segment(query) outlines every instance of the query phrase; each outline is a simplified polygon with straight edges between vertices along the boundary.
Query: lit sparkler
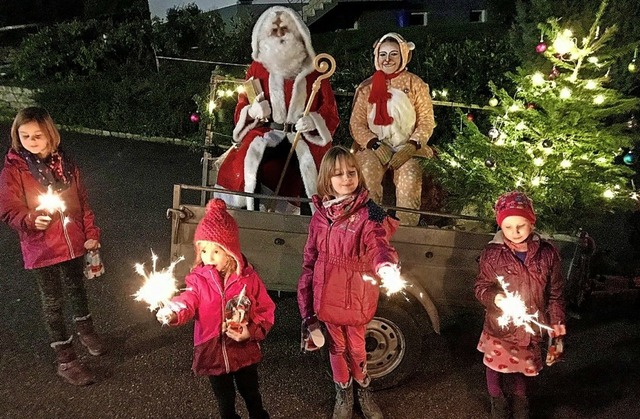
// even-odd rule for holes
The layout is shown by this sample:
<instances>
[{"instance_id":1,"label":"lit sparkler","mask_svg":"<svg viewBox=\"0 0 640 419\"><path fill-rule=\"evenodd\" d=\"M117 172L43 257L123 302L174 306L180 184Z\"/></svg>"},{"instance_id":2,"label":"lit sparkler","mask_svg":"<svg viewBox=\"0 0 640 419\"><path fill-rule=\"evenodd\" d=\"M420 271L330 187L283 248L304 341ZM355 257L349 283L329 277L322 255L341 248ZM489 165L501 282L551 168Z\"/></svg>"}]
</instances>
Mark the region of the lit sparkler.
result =
<instances>
[{"instance_id":1,"label":"lit sparkler","mask_svg":"<svg viewBox=\"0 0 640 419\"><path fill-rule=\"evenodd\" d=\"M66 206L64 202L57 193L54 192L51 186L49 186L46 194L40 194L38 198L40 204L35 209L39 211L43 210L51 214L59 211L62 214L66 210Z\"/></svg>"},{"instance_id":2,"label":"lit sparkler","mask_svg":"<svg viewBox=\"0 0 640 419\"><path fill-rule=\"evenodd\" d=\"M135 269L138 274L144 277L145 280L143 286L133 295L136 301L142 301L148 304L150 311L170 305L170 298L179 291L176 286L178 282L174 276L175 265L184 260L183 256L174 261L166 268L158 272L156 267L158 256L152 252L153 269L148 274L144 268L144 264L136 264Z\"/></svg>"},{"instance_id":3,"label":"lit sparkler","mask_svg":"<svg viewBox=\"0 0 640 419\"><path fill-rule=\"evenodd\" d=\"M505 293L505 298L500 302L500 307L503 313L498 319L499 325L504 328L510 323L511 323L517 327L523 326L528 333L533 334L535 333L530 324L535 324L541 328L550 331L554 330L552 328L538 321L538 312L531 314L527 313L527 308L524 302L518 292L510 292L507 288L509 284L505 282L503 276L497 276L498 281Z\"/></svg>"},{"instance_id":4,"label":"lit sparkler","mask_svg":"<svg viewBox=\"0 0 640 419\"><path fill-rule=\"evenodd\" d=\"M380 287L386 289L385 293L388 296L403 291L407 287L407 282L400 274L400 269L396 266L387 265L389 266L383 266L377 271L381 279ZM376 284L376 280L367 274L363 275L363 280Z\"/></svg>"}]
</instances>

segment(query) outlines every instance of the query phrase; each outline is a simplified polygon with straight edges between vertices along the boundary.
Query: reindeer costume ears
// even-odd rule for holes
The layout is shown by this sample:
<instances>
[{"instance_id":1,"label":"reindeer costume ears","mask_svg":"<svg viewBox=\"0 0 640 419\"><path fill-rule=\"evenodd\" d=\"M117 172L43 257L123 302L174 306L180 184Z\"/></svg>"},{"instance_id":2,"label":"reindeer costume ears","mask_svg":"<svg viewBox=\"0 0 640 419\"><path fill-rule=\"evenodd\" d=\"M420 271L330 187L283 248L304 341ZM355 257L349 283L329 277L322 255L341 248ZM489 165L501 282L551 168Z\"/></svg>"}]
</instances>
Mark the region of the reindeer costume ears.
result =
<instances>
[{"instance_id":1,"label":"reindeer costume ears","mask_svg":"<svg viewBox=\"0 0 640 419\"><path fill-rule=\"evenodd\" d=\"M379 52L380 46L384 41L389 40L394 40L399 44L402 61L400 66L397 72L404 70L410 61L412 56L412 52L415 48L415 43L406 41L399 33L391 32L384 35L378 40L373 44L374 52L374 63L376 70L382 70L379 66L377 61L377 57Z\"/></svg>"}]
</instances>

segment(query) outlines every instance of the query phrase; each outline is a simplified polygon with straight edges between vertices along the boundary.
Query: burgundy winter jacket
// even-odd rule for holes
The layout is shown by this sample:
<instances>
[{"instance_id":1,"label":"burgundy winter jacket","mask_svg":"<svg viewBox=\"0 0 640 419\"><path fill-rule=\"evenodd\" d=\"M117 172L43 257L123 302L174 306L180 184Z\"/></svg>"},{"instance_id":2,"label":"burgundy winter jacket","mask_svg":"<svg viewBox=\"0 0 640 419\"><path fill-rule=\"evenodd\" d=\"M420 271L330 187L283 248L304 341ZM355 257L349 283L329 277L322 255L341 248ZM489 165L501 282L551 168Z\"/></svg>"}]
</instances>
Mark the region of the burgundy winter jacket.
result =
<instances>
[{"instance_id":1,"label":"burgundy winter jacket","mask_svg":"<svg viewBox=\"0 0 640 419\"><path fill-rule=\"evenodd\" d=\"M94 225L94 214L89 205L86 190L80 179L79 169L75 168L69 188L59 193L66 206L65 215L67 220L65 224L59 215L53 214L51 225L45 230L35 229L36 208L39 204L38 199L39 195L47 192L47 188L42 185L33 177L25 160L12 149L6 155L4 167L0 175L0 219L18 232L20 241L25 269L31 269L49 266L83 256L86 252L84 242L89 239L100 241L100 229Z\"/></svg>"},{"instance_id":2,"label":"burgundy winter jacket","mask_svg":"<svg viewBox=\"0 0 640 419\"><path fill-rule=\"evenodd\" d=\"M263 340L274 323L275 304L271 299L263 283L254 269L244 261L241 275L234 273L228 278L226 284L218 271L211 265L200 266L193 269L186 279L186 291L173 298L172 301L187 308L177 312L177 319L171 326L182 325L195 317L194 334L194 355L192 369L198 375L220 375L236 371L242 368L257 363L262 359L262 355L259 342ZM248 315L250 338L243 342L237 342L227 336L222 331L226 303L241 292L246 284L246 295L252 303Z\"/></svg>"},{"instance_id":3,"label":"burgundy winter jacket","mask_svg":"<svg viewBox=\"0 0 640 419\"><path fill-rule=\"evenodd\" d=\"M350 213L332 223L327 216L320 197L316 194L312 200L317 209L310 221L308 238L304 248L303 261L303 269L298 285L298 303L303 320L315 314L319 320L337 325L357 326L367 324L373 317L377 309L379 286L371 281L379 282L376 272L379 267L386 263L398 264L398 256L395 250L388 242L397 227L398 222L390 217L369 198L366 189L358 196Z\"/></svg>"},{"instance_id":4,"label":"burgundy winter jacket","mask_svg":"<svg viewBox=\"0 0 640 419\"><path fill-rule=\"evenodd\" d=\"M528 309L529 315L538 312L540 322L547 325L561 324L565 323L565 313L563 291L565 285L559 253L553 245L535 233L528 239L528 249L524 264L504 242L502 233L500 230L483 251L480 258L479 270L474 289L476 298L486 307L485 319L483 329L490 335L521 346L528 346L530 342L537 343L540 339L540 329L533 324L535 335L528 334L523 327L516 327L510 324L504 328L499 325L497 319L503 313L494 303L495 296L503 290L495 277L503 276L509 291L520 295Z\"/></svg>"}]
</instances>

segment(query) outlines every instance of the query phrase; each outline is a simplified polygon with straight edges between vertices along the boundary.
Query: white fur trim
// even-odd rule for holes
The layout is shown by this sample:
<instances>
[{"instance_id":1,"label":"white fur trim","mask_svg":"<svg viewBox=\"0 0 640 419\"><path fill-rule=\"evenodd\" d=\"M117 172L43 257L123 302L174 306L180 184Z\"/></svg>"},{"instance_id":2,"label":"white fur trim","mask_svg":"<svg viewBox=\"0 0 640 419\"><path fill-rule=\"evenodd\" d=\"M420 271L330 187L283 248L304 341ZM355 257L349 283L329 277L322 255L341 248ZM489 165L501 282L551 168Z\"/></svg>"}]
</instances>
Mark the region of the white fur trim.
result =
<instances>
[{"instance_id":1,"label":"white fur trim","mask_svg":"<svg viewBox=\"0 0 640 419\"><path fill-rule=\"evenodd\" d=\"M261 137L255 137L249 146L244 162L244 192L253 193L257 185L257 172L265 150L267 146L267 142ZM246 205L248 210L254 210L254 198L250 197L246 197Z\"/></svg>"},{"instance_id":2,"label":"white fur trim","mask_svg":"<svg viewBox=\"0 0 640 419\"><path fill-rule=\"evenodd\" d=\"M285 104L284 77L273 73L269 73L269 95L272 111L272 120L277 123L285 123L287 113Z\"/></svg>"},{"instance_id":3,"label":"white fur trim","mask_svg":"<svg viewBox=\"0 0 640 419\"><path fill-rule=\"evenodd\" d=\"M244 208L247 202L245 197L240 195L220 193L221 192L214 192L214 198L222 199L226 203L229 208ZM226 189L217 184L213 187L221 189Z\"/></svg>"},{"instance_id":4,"label":"white fur trim","mask_svg":"<svg viewBox=\"0 0 640 419\"><path fill-rule=\"evenodd\" d=\"M316 145L320 146L324 146L331 142L332 142L332 137L330 132L326 125L326 122L322 116L316 112L310 112L309 115L313 120L319 135L309 135L309 133L303 133L306 140Z\"/></svg>"},{"instance_id":5,"label":"white fur trim","mask_svg":"<svg viewBox=\"0 0 640 419\"><path fill-rule=\"evenodd\" d=\"M416 119L416 112L407 95L399 89L393 88L389 89L392 95L391 99L387 103L388 114L395 120L389 125L378 125L374 124L376 109L376 104L373 105L368 116L368 125L371 131L381 140L393 147L398 147L406 143L415 129Z\"/></svg>"},{"instance_id":6,"label":"white fur trim","mask_svg":"<svg viewBox=\"0 0 640 419\"><path fill-rule=\"evenodd\" d=\"M296 25L299 33L303 40L311 62L314 60L316 55L312 45L310 33L308 28L298 13L289 8L281 6L273 6L261 14L253 28L252 35L252 56L253 60L258 60L259 54L259 41L264 35L265 25L271 23L277 13L284 13L288 15Z\"/></svg>"},{"instance_id":7,"label":"white fur trim","mask_svg":"<svg viewBox=\"0 0 640 419\"><path fill-rule=\"evenodd\" d=\"M317 193L317 178L318 174L315 162L308 145L303 141L298 141L296 148L296 153L299 164L299 168L307 196L310 197ZM288 139L291 144L296 136L292 133L288 135ZM313 205L311 205L313 211Z\"/></svg>"},{"instance_id":8,"label":"white fur trim","mask_svg":"<svg viewBox=\"0 0 640 419\"><path fill-rule=\"evenodd\" d=\"M241 110L238 121L233 130L232 134L233 142L240 143L249 131L259 124L259 120L254 120L248 124L246 123L248 118L248 111L251 105L247 105Z\"/></svg>"},{"instance_id":9,"label":"white fur trim","mask_svg":"<svg viewBox=\"0 0 640 419\"><path fill-rule=\"evenodd\" d=\"M296 123L299 118L303 116L307 102L307 82L306 78L315 68L308 66L302 68L300 73L295 77L287 114L287 122Z\"/></svg>"}]
</instances>

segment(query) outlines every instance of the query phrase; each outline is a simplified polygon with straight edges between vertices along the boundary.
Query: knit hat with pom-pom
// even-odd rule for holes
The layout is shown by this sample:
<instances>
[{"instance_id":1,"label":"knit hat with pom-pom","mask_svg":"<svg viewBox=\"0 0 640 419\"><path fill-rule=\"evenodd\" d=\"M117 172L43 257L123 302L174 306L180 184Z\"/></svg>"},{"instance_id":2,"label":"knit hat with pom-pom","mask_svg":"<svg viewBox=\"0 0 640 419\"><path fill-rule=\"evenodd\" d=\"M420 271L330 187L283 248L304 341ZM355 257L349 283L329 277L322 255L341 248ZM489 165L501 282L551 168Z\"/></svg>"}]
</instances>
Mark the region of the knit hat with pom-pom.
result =
<instances>
[{"instance_id":1,"label":"knit hat with pom-pom","mask_svg":"<svg viewBox=\"0 0 640 419\"><path fill-rule=\"evenodd\" d=\"M194 237L194 243L201 241L213 242L217 244L225 250L230 255L234 258L237 264L237 273L240 274L243 268L243 258L241 251L239 236L239 229L236 221L226 210L226 205L223 200L215 198L210 201L207 205L205 214L196 229Z\"/></svg>"},{"instance_id":2,"label":"knit hat with pom-pom","mask_svg":"<svg viewBox=\"0 0 640 419\"><path fill-rule=\"evenodd\" d=\"M501 226L504 219L510 216L521 216L529 220L534 225L536 221L536 216L534 210L532 201L522 192L515 191L507 193L500 196L496 202L495 207L496 219L498 226Z\"/></svg>"}]
</instances>

